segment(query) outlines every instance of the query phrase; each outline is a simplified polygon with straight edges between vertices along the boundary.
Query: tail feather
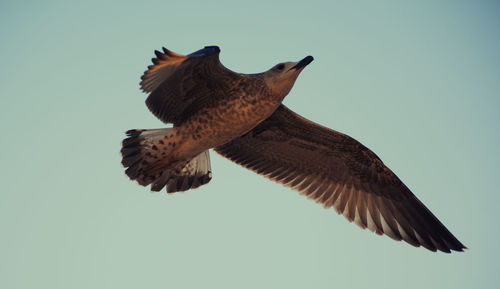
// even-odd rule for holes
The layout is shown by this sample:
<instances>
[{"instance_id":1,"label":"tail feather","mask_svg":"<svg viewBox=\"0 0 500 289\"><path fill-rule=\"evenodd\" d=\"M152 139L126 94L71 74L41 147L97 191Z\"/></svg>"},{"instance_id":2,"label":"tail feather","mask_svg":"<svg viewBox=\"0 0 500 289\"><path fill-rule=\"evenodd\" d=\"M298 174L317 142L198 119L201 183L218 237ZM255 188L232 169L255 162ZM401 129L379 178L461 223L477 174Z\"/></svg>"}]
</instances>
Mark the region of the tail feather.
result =
<instances>
[{"instance_id":1,"label":"tail feather","mask_svg":"<svg viewBox=\"0 0 500 289\"><path fill-rule=\"evenodd\" d=\"M173 159L172 154L175 148L174 133L175 135L175 128L166 128L164 129L140 130L130 130L126 132L128 137L123 140L121 152L123 158L121 163L127 168L125 172L130 179L135 180L141 185L146 186L151 185L151 191L159 191L166 187L167 192L171 193L196 188L209 182L211 178L210 158L208 150L201 153L188 161L177 161Z\"/></svg>"},{"instance_id":2,"label":"tail feather","mask_svg":"<svg viewBox=\"0 0 500 289\"><path fill-rule=\"evenodd\" d=\"M127 168L125 172L132 180L137 180L141 185L146 186L150 184L155 179L160 176L160 167L169 166L173 148L172 141L168 142L167 140L173 137L173 128L168 128L164 129L140 130L130 130L126 132L128 137L123 140L121 153L123 158L121 163Z\"/></svg>"},{"instance_id":3,"label":"tail feather","mask_svg":"<svg viewBox=\"0 0 500 289\"><path fill-rule=\"evenodd\" d=\"M209 182L212 176L210 164L209 152L208 150L201 153L187 162L181 164L170 170L164 175L154 182L150 189L153 191L159 191L165 187L168 193L178 192L196 188Z\"/></svg>"}]
</instances>

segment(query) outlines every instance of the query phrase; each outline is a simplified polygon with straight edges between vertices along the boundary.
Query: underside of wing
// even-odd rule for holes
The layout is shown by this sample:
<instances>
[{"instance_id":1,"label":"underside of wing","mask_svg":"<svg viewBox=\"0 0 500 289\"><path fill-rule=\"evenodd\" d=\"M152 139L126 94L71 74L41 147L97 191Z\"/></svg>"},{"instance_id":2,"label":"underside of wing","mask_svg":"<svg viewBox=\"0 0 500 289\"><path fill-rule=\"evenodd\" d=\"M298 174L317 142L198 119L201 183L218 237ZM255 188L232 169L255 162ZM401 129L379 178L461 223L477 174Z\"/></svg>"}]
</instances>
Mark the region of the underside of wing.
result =
<instances>
[{"instance_id":1,"label":"underside of wing","mask_svg":"<svg viewBox=\"0 0 500 289\"><path fill-rule=\"evenodd\" d=\"M156 50L155 51L156 58L152 58L153 65L148 66L148 69L144 73L141 78L140 84L141 88L144 92L151 92L155 90L160 84L171 76L188 57L183 55L177 54L163 47L163 52Z\"/></svg>"},{"instance_id":2,"label":"underside of wing","mask_svg":"<svg viewBox=\"0 0 500 289\"><path fill-rule=\"evenodd\" d=\"M164 122L178 124L188 117L187 113L193 113L192 109L188 109L194 103L204 103L222 90L216 88L222 88L229 81L238 75L224 67L220 62L218 57L220 50L217 46L208 46L186 56L178 54L163 48L163 52L155 51L156 57L152 59L153 65L149 66L142 76L141 87L145 92L151 92L146 101L148 107L154 115Z\"/></svg>"},{"instance_id":3,"label":"underside of wing","mask_svg":"<svg viewBox=\"0 0 500 289\"><path fill-rule=\"evenodd\" d=\"M422 246L433 251L440 250L447 253L451 250L462 251L465 247L444 226L412 193L399 179L376 155L363 145L348 136L318 125L303 118L281 105L274 114L247 134L215 149L219 153L233 161L270 179L292 188L321 204L326 208L334 207L336 211L363 228L367 228L379 234L385 234L396 240L403 240L415 246Z\"/></svg>"}]
</instances>

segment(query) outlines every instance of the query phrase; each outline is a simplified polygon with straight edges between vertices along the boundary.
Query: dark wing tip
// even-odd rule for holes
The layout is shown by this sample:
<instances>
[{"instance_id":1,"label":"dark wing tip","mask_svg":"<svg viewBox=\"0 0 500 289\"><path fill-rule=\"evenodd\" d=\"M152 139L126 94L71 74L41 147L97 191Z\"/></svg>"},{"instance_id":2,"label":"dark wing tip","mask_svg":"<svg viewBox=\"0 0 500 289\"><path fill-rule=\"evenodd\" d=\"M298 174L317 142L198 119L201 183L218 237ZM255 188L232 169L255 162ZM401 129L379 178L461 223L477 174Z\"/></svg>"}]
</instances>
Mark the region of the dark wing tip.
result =
<instances>
[{"instance_id":1,"label":"dark wing tip","mask_svg":"<svg viewBox=\"0 0 500 289\"><path fill-rule=\"evenodd\" d=\"M220 52L220 48L217 46L205 46L204 48L192 53L187 56L192 57L200 57L212 55L221 53Z\"/></svg>"},{"instance_id":2,"label":"dark wing tip","mask_svg":"<svg viewBox=\"0 0 500 289\"><path fill-rule=\"evenodd\" d=\"M154 52L156 57L154 58L152 58L152 63L156 65L162 60L165 60L169 58L169 57L173 57L178 56L173 52L169 50L164 47L162 47L162 52L158 50L155 50ZM148 68L150 68L149 66Z\"/></svg>"},{"instance_id":3,"label":"dark wing tip","mask_svg":"<svg viewBox=\"0 0 500 289\"><path fill-rule=\"evenodd\" d=\"M450 248L448 249L459 252L465 252L463 251L470 249L467 246L463 245L460 241L456 240L456 243L451 246L449 246Z\"/></svg>"},{"instance_id":4,"label":"dark wing tip","mask_svg":"<svg viewBox=\"0 0 500 289\"><path fill-rule=\"evenodd\" d=\"M164 59L164 54L161 52L157 50L154 51L154 52L157 58L160 59Z\"/></svg>"},{"instance_id":5,"label":"dark wing tip","mask_svg":"<svg viewBox=\"0 0 500 289\"><path fill-rule=\"evenodd\" d=\"M217 46L214 45L210 46L206 46L203 48L209 50L214 52L212 53L218 53L220 52L220 48Z\"/></svg>"},{"instance_id":6,"label":"dark wing tip","mask_svg":"<svg viewBox=\"0 0 500 289\"><path fill-rule=\"evenodd\" d=\"M163 53L169 56L172 56L173 55L172 51L169 50L164 47L162 47Z\"/></svg>"}]
</instances>

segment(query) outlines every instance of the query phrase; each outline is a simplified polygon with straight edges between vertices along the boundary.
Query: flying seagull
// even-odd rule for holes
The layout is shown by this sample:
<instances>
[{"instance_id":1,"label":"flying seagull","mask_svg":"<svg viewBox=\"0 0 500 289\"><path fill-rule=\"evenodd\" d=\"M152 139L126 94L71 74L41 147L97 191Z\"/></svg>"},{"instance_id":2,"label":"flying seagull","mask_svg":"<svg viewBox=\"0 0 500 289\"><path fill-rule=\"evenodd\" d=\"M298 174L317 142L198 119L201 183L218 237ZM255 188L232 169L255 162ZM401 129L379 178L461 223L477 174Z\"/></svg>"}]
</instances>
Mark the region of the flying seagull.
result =
<instances>
[{"instance_id":1,"label":"flying seagull","mask_svg":"<svg viewBox=\"0 0 500 289\"><path fill-rule=\"evenodd\" d=\"M327 208L332 207L350 221L381 235L385 234L396 240L403 240L416 247L422 246L432 251L462 251L467 248L451 234L447 229L415 196L387 166L370 150L353 138L310 121L295 113L282 104L284 97L288 94L301 71L314 59L310 55L297 62L281 62L263 73L245 74L233 72L222 65L219 60L220 49L216 46L207 46L202 49L185 56L163 48L163 52L155 51L156 56L142 77L141 89L149 94L146 103L151 112L162 121L173 126L169 128L132 130L126 132L127 138L123 140L121 152L128 177L144 186L151 185L151 191L161 191L165 186L168 193L172 193L196 188L209 182L212 177L209 154L209 148L240 165L277 182L296 190Z\"/></svg>"}]
</instances>

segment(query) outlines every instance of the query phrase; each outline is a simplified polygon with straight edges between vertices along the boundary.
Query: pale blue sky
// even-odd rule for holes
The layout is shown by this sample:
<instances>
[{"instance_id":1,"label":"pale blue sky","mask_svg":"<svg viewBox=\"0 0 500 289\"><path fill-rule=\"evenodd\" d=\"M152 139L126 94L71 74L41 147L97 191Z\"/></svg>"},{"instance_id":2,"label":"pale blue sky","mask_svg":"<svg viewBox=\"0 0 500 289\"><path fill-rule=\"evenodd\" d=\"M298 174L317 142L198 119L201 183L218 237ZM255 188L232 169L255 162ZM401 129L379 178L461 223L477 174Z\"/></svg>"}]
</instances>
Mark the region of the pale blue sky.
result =
<instances>
[{"instance_id":1,"label":"pale blue sky","mask_svg":"<svg viewBox=\"0 0 500 289\"><path fill-rule=\"evenodd\" d=\"M0 179L0 288L416 288L495 288L499 283L498 226L500 121L500 5L495 1L293 1L176 1L1 1L0 6L0 129L2 133ZM452 254L434 253L364 231L337 214L280 185L271 182L212 153L213 180L207 186L182 194L153 193L126 178L120 163L120 142L126 130L133 128L156 128L164 125L150 114L144 103L146 95L139 91L138 80L153 56L153 50L166 46L177 53L190 53L208 44L221 46L221 61L232 70L249 73L264 71L280 61L296 61L310 54L316 58L303 72L284 103L303 116L356 138L375 152L470 250Z\"/></svg>"}]
</instances>

